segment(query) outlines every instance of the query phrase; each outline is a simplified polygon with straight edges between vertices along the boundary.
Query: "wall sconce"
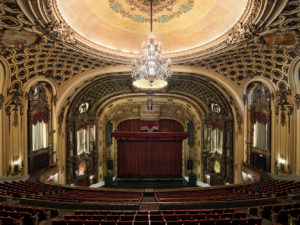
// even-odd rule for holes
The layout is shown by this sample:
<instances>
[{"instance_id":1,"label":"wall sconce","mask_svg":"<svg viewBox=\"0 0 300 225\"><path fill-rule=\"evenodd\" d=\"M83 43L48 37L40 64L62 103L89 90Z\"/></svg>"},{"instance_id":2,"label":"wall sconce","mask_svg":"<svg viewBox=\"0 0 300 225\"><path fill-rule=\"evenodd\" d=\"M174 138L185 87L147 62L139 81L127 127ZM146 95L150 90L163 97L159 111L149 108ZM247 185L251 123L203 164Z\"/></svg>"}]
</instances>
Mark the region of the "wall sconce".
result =
<instances>
[{"instance_id":1,"label":"wall sconce","mask_svg":"<svg viewBox=\"0 0 300 225\"><path fill-rule=\"evenodd\" d=\"M15 175L19 173L20 163L19 156L15 156L14 158L13 156L13 172L12 170L13 175Z\"/></svg>"},{"instance_id":2,"label":"wall sconce","mask_svg":"<svg viewBox=\"0 0 300 225\"><path fill-rule=\"evenodd\" d=\"M278 162L281 164L286 164L286 160L284 158L280 157L279 156Z\"/></svg>"}]
</instances>

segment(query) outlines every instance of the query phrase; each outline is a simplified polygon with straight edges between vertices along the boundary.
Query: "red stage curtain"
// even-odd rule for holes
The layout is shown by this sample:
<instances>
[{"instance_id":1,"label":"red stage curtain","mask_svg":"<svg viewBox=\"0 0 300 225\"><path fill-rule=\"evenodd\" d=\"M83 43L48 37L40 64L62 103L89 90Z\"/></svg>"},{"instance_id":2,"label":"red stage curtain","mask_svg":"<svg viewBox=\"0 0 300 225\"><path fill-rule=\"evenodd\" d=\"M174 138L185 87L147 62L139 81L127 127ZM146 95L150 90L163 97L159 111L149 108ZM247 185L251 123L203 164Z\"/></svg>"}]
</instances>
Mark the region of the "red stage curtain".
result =
<instances>
[{"instance_id":1,"label":"red stage curtain","mask_svg":"<svg viewBox=\"0 0 300 225\"><path fill-rule=\"evenodd\" d=\"M174 140L166 141L147 141L118 141L118 177L153 177L157 176L166 177L174 176L179 177L183 175L181 173L182 169L182 142ZM174 120L163 119L159 121L142 121L135 119L133 120L128 120L121 122L118 126L118 131L139 132L142 127L147 126L150 128L154 126L159 126L159 132L184 132L182 125L178 122Z\"/></svg>"},{"instance_id":2,"label":"red stage curtain","mask_svg":"<svg viewBox=\"0 0 300 225\"><path fill-rule=\"evenodd\" d=\"M145 177L164 176L181 177L182 161L182 141L164 141L166 142L159 141L155 142L135 141L118 141L118 177Z\"/></svg>"}]
</instances>

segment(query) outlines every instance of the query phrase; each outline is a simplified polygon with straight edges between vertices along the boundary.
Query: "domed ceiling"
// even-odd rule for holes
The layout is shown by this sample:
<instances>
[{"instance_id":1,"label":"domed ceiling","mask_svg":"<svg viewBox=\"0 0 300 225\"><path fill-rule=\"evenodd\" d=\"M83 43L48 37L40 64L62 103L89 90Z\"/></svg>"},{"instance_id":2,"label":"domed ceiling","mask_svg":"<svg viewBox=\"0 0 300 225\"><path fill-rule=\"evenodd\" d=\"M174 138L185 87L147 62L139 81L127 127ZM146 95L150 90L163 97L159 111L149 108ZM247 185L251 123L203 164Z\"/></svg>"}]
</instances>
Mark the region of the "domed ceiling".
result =
<instances>
[{"instance_id":1,"label":"domed ceiling","mask_svg":"<svg viewBox=\"0 0 300 225\"><path fill-rule=\"evenodd\" d=\"M110 51L120 51L125 53L140 54L142 42L146 40L150 32L150 0L67 0L56 0L56 5L60 15L72 29L80 35L80 39L90 45ZM212 41L218 39L233 27L241 18L245 12L248 0L187 0L153 0L153 31L157 40L162 43L162 50L165 54L169 53L186 54L186 51L205 46Z\"/></svg>"}]
</instances>

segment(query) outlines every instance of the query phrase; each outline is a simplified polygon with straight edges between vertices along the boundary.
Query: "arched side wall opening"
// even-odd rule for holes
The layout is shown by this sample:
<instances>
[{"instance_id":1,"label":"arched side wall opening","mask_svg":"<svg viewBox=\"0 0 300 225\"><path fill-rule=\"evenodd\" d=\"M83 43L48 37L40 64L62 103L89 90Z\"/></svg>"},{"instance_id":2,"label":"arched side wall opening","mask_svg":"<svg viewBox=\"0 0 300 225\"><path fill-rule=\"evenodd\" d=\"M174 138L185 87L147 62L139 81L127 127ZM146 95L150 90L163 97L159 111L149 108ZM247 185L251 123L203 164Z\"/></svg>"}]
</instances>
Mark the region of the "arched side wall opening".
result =
<instances>
[{"instance_id":1,"label":"arched side wall opening","mask_svg":"<svg viewBox=\"0 0 300 225\"><path fill-rule=\"evenodd\" d=\"M8 78L9 74L8 67L4 58L0 56L0 166L0 177L6 176L6 156L7 152L6 141L6 136L7 138L5 127L6 126L5 119L5 106L7 85L9 79Z\"/></svg>"},{"instance_id":2,"label":"arched side wall opening","mask_svg":"<svg viewBox=\"0 0 300 225\"><path fill-rule=\"evenodd\" d=\"M293 143L293 148L295 153L294 158L294 166L295 174L300 175L300 141L298 137L299 137L300 133L300 57L297 57L291 65L290 70L290 79L292 82L291 86L292 90L292 100L290 100L294 102L293 122L294 120L294 136L292 141Z\"/></svg>"}]
</instances>

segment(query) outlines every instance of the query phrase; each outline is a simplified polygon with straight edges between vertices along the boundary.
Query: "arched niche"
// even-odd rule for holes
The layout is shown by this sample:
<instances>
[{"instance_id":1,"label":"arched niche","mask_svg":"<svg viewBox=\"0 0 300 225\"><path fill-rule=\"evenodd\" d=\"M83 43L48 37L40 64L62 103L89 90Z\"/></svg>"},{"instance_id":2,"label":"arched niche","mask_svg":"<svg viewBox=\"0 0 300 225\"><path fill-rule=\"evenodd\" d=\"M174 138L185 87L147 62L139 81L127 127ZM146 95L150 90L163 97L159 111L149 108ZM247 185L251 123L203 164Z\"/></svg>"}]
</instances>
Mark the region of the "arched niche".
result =
<instances>
[{"instance_id":1,"label":"arched niche","mask_svg":"<svg viewBox=\"0 0 300 225\"><path fill-rule=\"evenodd\" d=\"M251 82L247 87L246 95L247 99L246 103L247 111L247 137L246 141L247 149L247 156L246 164L252 168L257 170L261 170L267 172L271 172L271 120L272 116L271 103L271 91L264 83L260 82Z\"/></svg>"},{"instance_id":2,"label":"arched niche","mask_svg":"<svg viewBox=\"0 0 300 225\"><path fill-rule=\"evenodd\" d=\"M216 103L211 103L204 122L204 141L202 157L203 169L203 177L205 182L211 185L216 185L230 183L234 183L234 171L233 164L234 160L233 147L233 117L231 111L227 112L223 109Z\"/></svg>"},{"instance_id":3,"label":"arched niche","mask_svg":"<svg viewBox=\"0 0 300 225\"><path fill-rule=\"evenodd\" d=\"M7 161L7 155L5 155L5 151L7 150L7 138L7 132L5 129L5 109L6 91L8 84L9 80L8 77L9 73L8 69L9 67L6 62L4 58L0 55L0 177L3 176L7 176L6 171L8 166Z\"/></svg>"},{"instance_id":4,"label":"arched niche","mask_svg":"<svg viewBox=\"0 0 300 225\"><path fill-rule=\"evenodd\" d=\"M96 119L95 114L91 111L91 107L88 102L84 101L80 102L74 102L74 107L70 108L67 113L66 126L67 149L66 154L66 177L66 183L71 184L82 186L88 186L95 182L97 171L97 158L96 135ZM82 168L83 162L85 166L84 171Z\"/></svg>"},{"instance_id":5,"label":"arched niche","mask_svg":"<svg viewBox=\"0 0 300 225\"><path fill-rule=\"evenodd\" d=\"M27 113L28 141L27 139L28 147L28 151L27 155L28 159L28 173L32 175L39 172L39 171L48 167L53 164L53 142L52 133L54 132L53 127L53 121L52 117L53 111L53 106L52 102L54 97L52 88L50 84L46 82L40 81L33 84L29 89L27 95Z\"/></svg>"},{"instance_id":6,"label":"arched niche","mask_svg":"<svg viewBox=\"0 0 300 225\"><path fill-rule=\"evenodd\" d=\"M294 136L292 140L294 139L293 144L295 148L295 153L292 161L295 166L295 174L300 175L300 139L298 138L300 134L300 125L299 121L300 115L300 57L297 57L291 65L290 70L290 79L292 82L291 87L293 95L294 107L294 113L293 111L295 123L294 124L294 133L293 131Z\"/></svg>"}]
</instances>

